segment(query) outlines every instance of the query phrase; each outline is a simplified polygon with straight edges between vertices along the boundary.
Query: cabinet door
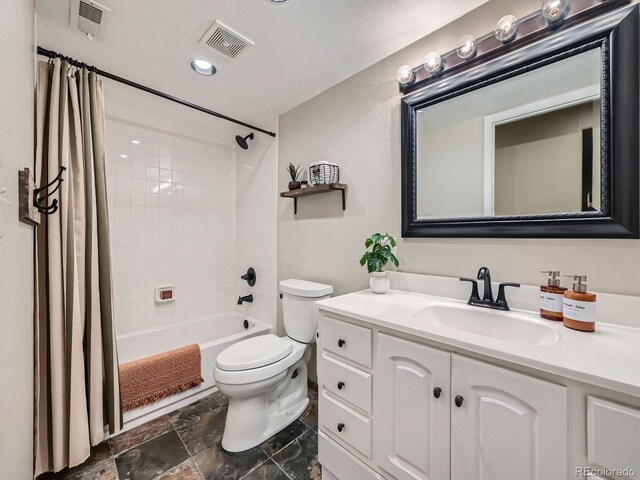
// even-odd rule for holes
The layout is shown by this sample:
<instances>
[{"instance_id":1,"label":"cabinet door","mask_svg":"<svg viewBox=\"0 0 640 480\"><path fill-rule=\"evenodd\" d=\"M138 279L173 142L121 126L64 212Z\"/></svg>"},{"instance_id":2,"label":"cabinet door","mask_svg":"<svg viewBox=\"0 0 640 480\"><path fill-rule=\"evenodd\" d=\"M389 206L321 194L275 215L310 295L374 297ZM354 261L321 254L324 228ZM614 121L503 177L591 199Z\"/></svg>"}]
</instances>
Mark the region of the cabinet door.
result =
<instances>
[{"instance_id":1,"label":"cabinet door","mask_svg":"<svg viewBox=\"0 0 640 480\"><path fill-rule=\"evenodd\" d=\"M411 479L440 480L449 478L450 456L450 354L436 349L380 333L378 337L377 356L377 369L375 381L377 404L374 408L375 462L382 468L398 480ZM439 393L434 396L434 388L440 388Z\"/></svg>"},{"instance_id":2,"label":"cabinet door","mask_svg":"<svg viewBox=\"0 0 640 480\"><path fill-rule=\"evenodd\" d=\"M566 388L521 374L453 354L452 358L451 465L451 480L478 480L482 479L501 480L544 480L568 478L567 453L567 409ZM460 406L454 401L457 395L463 398Z\"/></svg>"}]
</instances>

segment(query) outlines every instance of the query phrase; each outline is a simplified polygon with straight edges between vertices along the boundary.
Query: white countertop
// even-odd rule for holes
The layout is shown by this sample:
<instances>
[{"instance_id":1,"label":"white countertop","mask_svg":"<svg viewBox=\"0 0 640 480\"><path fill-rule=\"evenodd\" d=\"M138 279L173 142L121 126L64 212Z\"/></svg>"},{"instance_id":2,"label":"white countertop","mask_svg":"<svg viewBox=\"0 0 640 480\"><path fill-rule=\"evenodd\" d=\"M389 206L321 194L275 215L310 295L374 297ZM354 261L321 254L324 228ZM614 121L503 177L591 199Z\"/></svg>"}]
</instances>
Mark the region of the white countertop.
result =
<instances>
[{"instance_id":1,"label":"white countertop","mask_svg":"<svg viewBox=\"0 0 640 480\"><path fill-rule=\"evenodd\" d=\"M317 303L321 311L347 316L366 323L383 327L442 344L462 353L467 352L498 359L639 397L640 393L640 329L636 328L599 322L594 333L579 332L564 327L562 323L541 319L537 313L515 309L511 311L525 316L532 321L545 324L559 335L559 340L552 344L538 345L522 342L500 340L432 323L415 317L417 312L434 304L448 303L460 306L465 305L464 301L423 294L392 290L381 296L368 290L358 292L328 299ZM497 316L505 313L494 310Z\"/></svg>"}]
</instances>

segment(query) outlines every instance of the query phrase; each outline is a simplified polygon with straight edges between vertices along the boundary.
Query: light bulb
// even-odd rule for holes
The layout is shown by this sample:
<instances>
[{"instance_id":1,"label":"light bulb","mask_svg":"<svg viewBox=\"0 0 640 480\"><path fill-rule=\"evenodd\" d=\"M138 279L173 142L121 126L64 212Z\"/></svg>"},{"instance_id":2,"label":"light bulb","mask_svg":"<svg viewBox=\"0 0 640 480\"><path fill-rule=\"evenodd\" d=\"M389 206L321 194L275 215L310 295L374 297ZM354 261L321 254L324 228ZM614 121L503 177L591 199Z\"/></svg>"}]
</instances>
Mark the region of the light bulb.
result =
<instances>
[{"instance_id":1,"label":"light bulb","mask_svg":"<svg viewBox=\"0 0 640 480\"><path fill-rule=\"evenodd\" d=\"M436 52L431 52L426 55L424 62L424 68L429 72L433 74L441 70L443 66L442 60L440 55Z\"/></svg>"},{"instance_id":2,"label":"light bulb","mask_svg":"<svg viewBox=\"0 0 640 480\"><path fill-rule=\"evenodd\" d=\"M562 20L569 4L569 0L544 0L541 11L544 18L551 23Z\"/></svg>"},{"instance_id":3,"label":"light bulb","mask_svg":"<svg viewBox=\"0 0 640 480\"><path fill-rule=\"evenodd\" d=\"M477 46L476 41L474 37L470 35L466 35L459 40L458 45L456 51L458 56L463 59L467 59L471 58L475 55Z\"/></svg>"},{"instance_id":4,"label":"light bulb","mask_svg":"<svg viewBox=\"0 0 640 480\"><path fill-rule=\"evenodd\" d=\"M412 83L415 79L412 68L408 65L403 65L398 69L397 74L397 79L400 84L405 85Z\"/></svg>"},{"instance_id":5,"label":"light bulb","mask_svg":"<svg viewBox=\"0 0 640 480\"><path fill-rule=\"evenodd\" d=\"M515 37L517 31L518 23L518 19L513 15L506 15L500 19L496 25L495 32L495 37L500 41L505 43L511 40Z\"/></svg>"}]
</instances>

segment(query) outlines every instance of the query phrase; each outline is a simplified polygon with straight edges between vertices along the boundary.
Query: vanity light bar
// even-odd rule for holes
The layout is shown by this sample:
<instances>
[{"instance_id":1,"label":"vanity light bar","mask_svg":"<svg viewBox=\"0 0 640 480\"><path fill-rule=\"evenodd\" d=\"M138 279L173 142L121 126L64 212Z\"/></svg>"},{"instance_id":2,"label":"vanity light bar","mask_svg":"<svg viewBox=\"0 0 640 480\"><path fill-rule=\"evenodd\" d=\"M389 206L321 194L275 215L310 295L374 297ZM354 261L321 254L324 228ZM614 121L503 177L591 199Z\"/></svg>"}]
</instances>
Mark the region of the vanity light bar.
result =
<instances>
[{"instance_id":1,"label":"vanity light bar","mask_svg":"<svg viewBox=\"0 0 640 480\"><path fill-rule=\"evenodd\" d=\"M463 36L455 49L441 55L436 52L431 52L426 56L423 64L413 68L404 64L398 71L397 76L400 93L408 93L438 79L441 73L482 59L488 60L497 55L514 48L538 39L548 30L558 30L598 16L605 12L629 3L630 0L552 0L544 0L541 9L521 19L511 15L506 15L499 20L494 31L476 39L470 35Z\"/></svg>"}]
</instances>

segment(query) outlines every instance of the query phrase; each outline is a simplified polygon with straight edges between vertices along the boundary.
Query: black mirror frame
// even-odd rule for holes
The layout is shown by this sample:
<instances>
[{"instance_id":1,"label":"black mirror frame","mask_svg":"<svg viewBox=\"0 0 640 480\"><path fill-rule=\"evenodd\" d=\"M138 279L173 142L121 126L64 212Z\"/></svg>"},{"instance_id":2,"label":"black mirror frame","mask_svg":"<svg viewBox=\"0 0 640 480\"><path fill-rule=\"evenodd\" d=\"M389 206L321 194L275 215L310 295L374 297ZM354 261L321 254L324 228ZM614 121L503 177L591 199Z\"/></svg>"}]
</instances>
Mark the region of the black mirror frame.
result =
<instances>
[{"instance_id":1,"label":"black mirror frame","mask_svg":"<svg viewBox=\"0 0 640 480\"><path fill-rule=\"evenodd\" d=\"M455 75L442 74L437 81L402 98L401 106L402 180L402 237L407 238L612 238L640 239L640 198L639 194L640 132L640 28L639 5L619 9L587 22L551 33L547 32L538 40L478 66L474 64L457 70ZM601 212L587 212L563 214L461 218L425 220L417 218L416 131L416 111L429 106L594 48L602 48L602 108L601 171L602 179Z\"/></svg>"}]
</instances>

